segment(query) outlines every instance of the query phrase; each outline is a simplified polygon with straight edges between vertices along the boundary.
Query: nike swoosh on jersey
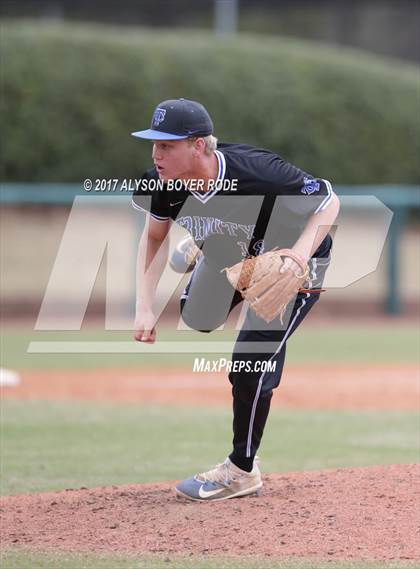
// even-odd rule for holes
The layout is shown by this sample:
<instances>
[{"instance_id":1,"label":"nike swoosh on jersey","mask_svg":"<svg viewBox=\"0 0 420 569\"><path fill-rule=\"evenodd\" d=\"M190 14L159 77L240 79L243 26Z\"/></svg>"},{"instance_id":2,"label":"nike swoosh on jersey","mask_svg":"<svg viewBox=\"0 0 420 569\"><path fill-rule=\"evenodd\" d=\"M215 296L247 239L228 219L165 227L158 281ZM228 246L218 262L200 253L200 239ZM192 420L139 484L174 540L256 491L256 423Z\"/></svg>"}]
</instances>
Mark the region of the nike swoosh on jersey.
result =
<instances>
[{"instance_id":1,"label":"nike swoosh on jersey","mask_svg":"<svg viewBox=\"0 0 420 569\"><path fill-rule=\"evenodd\" d=\"M204 499L207 498L209 498L215 495L219 494L225 490L225 488L216 489L216 490L207 491L203 489L203 484L199 489L199 496Z\"/></svg>"},{"instance_id":2,"label":"nike swoosh on jersey","mask_svg":"<svg viewBox=\"0 0 420 569\"><path fill-rule=\"evenodd\" d=\"M184 202L182 200L174 203L170 203L170 206L174 206L182 203Z\"/></svg>"}]
</instances>

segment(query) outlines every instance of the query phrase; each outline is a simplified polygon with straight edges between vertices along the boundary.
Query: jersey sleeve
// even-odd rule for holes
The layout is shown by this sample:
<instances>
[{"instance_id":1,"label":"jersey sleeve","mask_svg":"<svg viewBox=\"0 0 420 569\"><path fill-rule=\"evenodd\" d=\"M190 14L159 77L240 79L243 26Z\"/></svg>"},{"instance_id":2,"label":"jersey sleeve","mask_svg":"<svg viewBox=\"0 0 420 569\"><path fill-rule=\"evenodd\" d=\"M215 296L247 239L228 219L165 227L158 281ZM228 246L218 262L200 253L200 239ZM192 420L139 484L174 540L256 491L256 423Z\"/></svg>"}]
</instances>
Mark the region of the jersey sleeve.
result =
<instances>
[{"instance_id":1,"label":"jersey sleeve","mask_svg":"<svg viewBox=\"0 0 420 569\"><path fill-rule=\"evenodd\" d=\"M270 187L270 191L276 195L281 197L282 205L296 215L300 215L303 217L318 213L328 207L332 199L333 193L331 184L328 180L314 177L289 163L285 162L280 156L272 155L268 165L268 176Z\"/></svg>"},{"instance_id":2,"label":"jersey sleeve","mask_svg":"<svg viewBox=\"0 0 420 569\"><path fill-rule=\"evenodd\" d=\"M153 171L146 171L138 182L136 190L133 193L132 204L135 209L150 213L151 217L157 221L164 222L170 218L169 213L169 208L165 199L166 193L159 183L159 179L157 174L153 174Z\"/></svg>"}]
</instances>

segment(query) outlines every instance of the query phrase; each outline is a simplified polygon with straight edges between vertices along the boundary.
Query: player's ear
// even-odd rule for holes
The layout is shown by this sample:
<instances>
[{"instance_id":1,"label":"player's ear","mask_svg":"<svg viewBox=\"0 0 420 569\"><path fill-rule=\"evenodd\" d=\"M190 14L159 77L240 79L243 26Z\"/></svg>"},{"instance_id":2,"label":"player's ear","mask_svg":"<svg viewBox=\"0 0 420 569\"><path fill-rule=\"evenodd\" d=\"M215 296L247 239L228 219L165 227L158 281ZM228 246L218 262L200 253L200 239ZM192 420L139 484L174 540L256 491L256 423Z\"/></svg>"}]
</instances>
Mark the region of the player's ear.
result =
<instances>
[{"instance_id":1,"label":"player's ear","mask_svg":"<svg viewBox=\"0 0 420 569\"><path fill-rule=\"evenodd\" d=\"M203 138L202 137L198 137L198 138L193 139L192 144L193 144L193 148L194 156L197 157L203 153L205 148L205 142Z\"/></svg>"}]
</instances>

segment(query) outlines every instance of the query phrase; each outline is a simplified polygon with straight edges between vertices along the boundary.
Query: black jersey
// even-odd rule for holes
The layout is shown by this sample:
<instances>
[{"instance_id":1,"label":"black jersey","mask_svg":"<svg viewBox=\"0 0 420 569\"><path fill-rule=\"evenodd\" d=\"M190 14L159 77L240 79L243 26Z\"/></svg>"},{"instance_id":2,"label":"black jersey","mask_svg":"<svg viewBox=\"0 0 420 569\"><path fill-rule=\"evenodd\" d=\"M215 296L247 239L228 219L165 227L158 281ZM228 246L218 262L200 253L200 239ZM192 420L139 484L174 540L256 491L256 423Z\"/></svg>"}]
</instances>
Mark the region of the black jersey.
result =
<instances>
[{"instance_id":1,"label":"black jersey","mask_svg":"<svg viewBox=\"0 0 420 569\"><path fill-rule=\"evenodd\" d=\"M292 247L304 227L309 216L326 208L333 197L330 181L314 177L290 164L271 151L241 144L223 143L218 145L216 153L219 165L218 184L213 190L201 191L185 188L181 184L172 188L161 182L155 168L148 170L142 178L143 184L133 194L133 207L148 211L156 221L172 220L188 230L209 261L220 268L236 262L247 255L260 254L275 247Z\"/></svg>"}]
</instances>

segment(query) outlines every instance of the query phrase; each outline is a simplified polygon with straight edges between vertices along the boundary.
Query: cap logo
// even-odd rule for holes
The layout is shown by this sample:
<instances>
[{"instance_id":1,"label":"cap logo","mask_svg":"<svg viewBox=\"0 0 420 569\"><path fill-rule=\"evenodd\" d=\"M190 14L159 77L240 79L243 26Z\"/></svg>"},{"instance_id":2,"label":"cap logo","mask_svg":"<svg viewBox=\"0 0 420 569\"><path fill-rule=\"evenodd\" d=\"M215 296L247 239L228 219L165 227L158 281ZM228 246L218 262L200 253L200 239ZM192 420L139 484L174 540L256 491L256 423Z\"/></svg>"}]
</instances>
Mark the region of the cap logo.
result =
<instances>
[{"instance_id":1,"label":"cap logo","mask_svg":"<svg viewBox=\"0 0 420 569\"><path fill-rule=\"evenodd\" d=\"M166 109L164 109L157 107L153 115L152 122L152 126L157 127L161 123L162 123L165 117L166 113Z\"/></svg>"}]
</instances>

